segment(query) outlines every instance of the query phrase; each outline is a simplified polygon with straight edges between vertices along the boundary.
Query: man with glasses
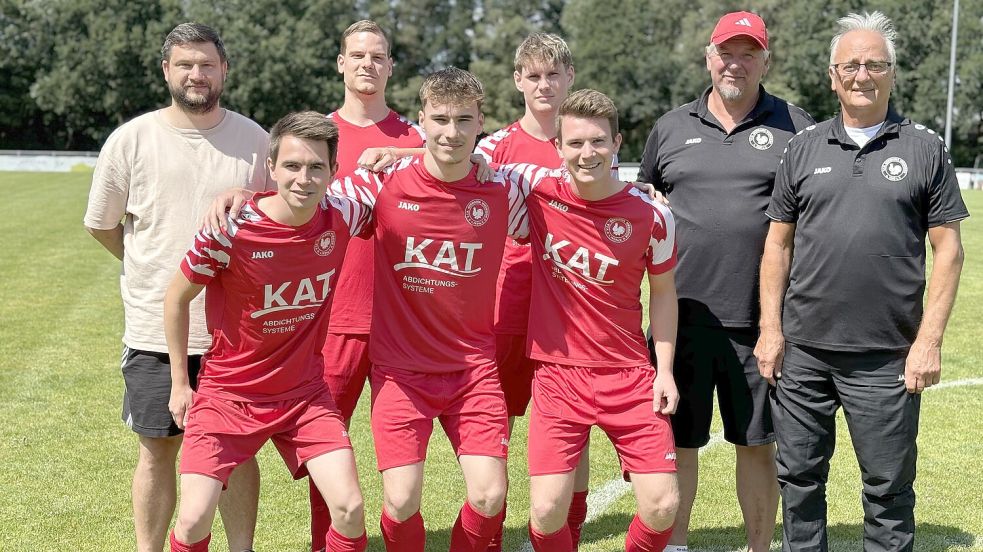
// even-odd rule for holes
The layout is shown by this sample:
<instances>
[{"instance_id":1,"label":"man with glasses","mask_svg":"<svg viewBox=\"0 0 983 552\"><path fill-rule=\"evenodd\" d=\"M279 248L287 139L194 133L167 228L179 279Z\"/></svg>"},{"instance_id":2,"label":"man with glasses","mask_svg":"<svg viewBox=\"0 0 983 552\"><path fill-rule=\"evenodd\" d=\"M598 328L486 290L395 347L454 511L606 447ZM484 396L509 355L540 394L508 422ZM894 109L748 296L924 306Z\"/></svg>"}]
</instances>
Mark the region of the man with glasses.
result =
<instances>
[{"instance_id":1,"label":"man with glasses","mask_svg":"<svg viewBox=\"0 0 983 552\"><path fill-rule=\"evenodd\" d=\"M842 111L832 119L811 127L790 141L778 171L768 216L772 219L761 264L761 333L755 351L761 375L776 387L772 407L777 440L778 477L783 501L784 551L827 551L825 487L835 440L835 411L842 405L861 469L865 552L914 549L914 482L920 393L940 381L942 336L954 301L963 260L959 221L969 216L961 198L947 147L935 132L895 113L888 104L896 74L895 33L891 21L880 12L849 15L839 20L839 31L831 41L829 75ZM924 308L926 234L933 250L933 266Z\"/></svg>"},{"instance_id":2,"label":"man with glasses","mask_svg":"<svg viewBox=\"0 0 983 552\"><path fill-rule=\"evenodd\" d=\"M760 84L769 67L768 34L763 20L751 12L725 14L716 25L706 50L706 65L712 83L699 98L662 116L654 126L642 155L640 178L668 194L679 225L679 259L677 283L679 302L679 326L674 370L681 402L671 419L677 450L680 504L668 552L686 550L690 515L698 487L698 449L709 442L715 388L724 424L724 438L736 447L737 494L744 518L749 549L753 552L767 551L774 532L778 501L774 456L774 437L767 398L768 384L760 377L752 352L757 335L754 325L757 318L757 263L768 227L765 214L782 150L792 135L814 122L807 113L766 92Z\"/></svg>"}]
</instances>

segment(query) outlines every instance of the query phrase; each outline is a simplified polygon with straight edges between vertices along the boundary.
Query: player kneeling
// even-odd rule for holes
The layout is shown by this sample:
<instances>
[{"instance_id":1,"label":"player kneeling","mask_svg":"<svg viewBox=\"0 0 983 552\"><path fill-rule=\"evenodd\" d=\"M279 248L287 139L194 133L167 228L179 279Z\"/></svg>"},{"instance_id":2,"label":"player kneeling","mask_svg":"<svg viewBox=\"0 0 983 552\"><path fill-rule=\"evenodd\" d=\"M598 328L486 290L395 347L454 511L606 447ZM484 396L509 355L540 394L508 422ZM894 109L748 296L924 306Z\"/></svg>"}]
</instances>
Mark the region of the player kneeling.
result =
<instances>
[{"instance_id":1,"label":"player kneeling","mask_svg":"<svg viewBox=\"0 0 983 552\"><path fill-rule=\"evenodd\" d=\"M218 500L233 468L255 455L267 440L272 440L296 479L309 473L328 504L333 522L326 538L328 551L364 551L367 545L362 498L347 430L323 383L321 352L325 337L334 285L350 238L368 229L371 209L353 200L325 196L334 172L338 141L337 127L319 113L307 112L288 114L272 128L268 168L278 190L257 194L228 225L228 234L198 233L165 297L165 326L173 380L169 407L177 424L186 430L181 465L181 498L178 518L170 539L172 551L206 551ZM203 359L197 390L193 395L185 363L191 300L206 288L206 320L214 342Z\"/></svg>"},{"instance_id":2,"label":"player kneeling","mask_svg":"<svg viewBox=\"0 0 983 552\"><path fill-rule=\"evenodd\" d=\"M603 429L616 447L626 479L632 483L639 509L628 530L625 551L662 551L667 543L678 503L674 444L667 415L673 412L679 399L671 372L677 316L673 268L675 264L674 221L668 209L631 185L617 180L611 173L612 160L621 144L616 107L607 96L589 89L571 94L559 108L557 148L565 166L551 170L529 165L506 165L507 176L520 186L526 198L533 251L533 281L528 336L530 357L538 362L534 376L528 450L531 510L530 537L535 551L570 552L573 548L567 516L575 481L574 472L594 424ZM646 271L649 279L649 314L658 366L652 367L641 326L640 283Z\"/></svg>"}]
</instances>

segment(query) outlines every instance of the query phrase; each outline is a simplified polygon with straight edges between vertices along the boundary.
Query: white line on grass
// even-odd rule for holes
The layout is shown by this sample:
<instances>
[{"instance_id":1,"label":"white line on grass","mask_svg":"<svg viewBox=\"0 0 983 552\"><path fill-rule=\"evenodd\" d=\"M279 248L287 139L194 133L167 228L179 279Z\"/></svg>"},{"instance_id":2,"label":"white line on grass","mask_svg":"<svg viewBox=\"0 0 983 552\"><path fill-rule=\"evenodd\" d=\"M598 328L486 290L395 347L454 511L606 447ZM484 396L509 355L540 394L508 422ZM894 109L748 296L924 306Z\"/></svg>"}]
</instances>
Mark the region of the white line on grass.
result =
<instances>
[{"instance_id":1,"label":"white line on grass","mask_svg":"<svg viewBox=\"0 0 983 552\"><path fill-rule=\"evenodd\" d=\"M630 483L626 482L621 478L615 478L606 482L598 489L592 491L588 496L588 510L585 524L589 523L601 515L624 495L631 491ZM926 391L956 387L983 385L983 378L971 378L944 382L928 388ZM722 431L712 434L709 443L698 451L700 455L724 442ZM531 544L527 539L517 552L534 552ZM983 536L977 535L974 539L973 548L978 548L983 542ZM729 551L730 549L719 547L706 549L707 551L720 552ZM777 541L772 543L771 550L780 550L781 543ZM837 544L846 547L850 545L852 541L842 541Z\"/></svg>"},{"instance_id":2,"label":"white line on grass","mask_svg":"<svg viewBox=\"0 0 983 552\"><path fill-rule=\"evenodd\" d=\"M926 389L928 391L953 387L963 387L968 386L983 385L983 378L969 378L971 379L956 380L943 382Z\"/></svg>"}]
</instances>

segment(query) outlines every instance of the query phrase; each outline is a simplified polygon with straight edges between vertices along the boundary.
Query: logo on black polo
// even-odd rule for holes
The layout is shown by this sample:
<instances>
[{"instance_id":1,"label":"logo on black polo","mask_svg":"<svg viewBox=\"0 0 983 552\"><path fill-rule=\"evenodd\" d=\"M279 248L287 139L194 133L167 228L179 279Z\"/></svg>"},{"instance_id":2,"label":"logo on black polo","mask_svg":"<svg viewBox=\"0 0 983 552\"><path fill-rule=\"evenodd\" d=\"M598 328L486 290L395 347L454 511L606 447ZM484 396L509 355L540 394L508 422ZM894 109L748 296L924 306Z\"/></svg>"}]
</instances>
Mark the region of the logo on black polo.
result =
<instances>
[{"instance_id":1,"label":"logo on black polo","mask_svg":"<svg viewBox=\"0 0 983 552\"><path fill-rule=\"evenodd\" d=\"M766 150L772 147L774 140L773 134L767 128L759 127L752 131L749 136L749 142L752 147L759 150Z\"/></svg>"},{"instance_id":2,"label":"logo on black polo","mask_svg":"<svg viewBox=\"0 0 983 552\"><path fill-rule=\"evenodd\" d=\"M631 224L627 219L619 217L615 217L607 220L604 229L606 237L612 242L617 243L622 243L628 240L632 233L632 228Z\"/></svg>"},{"instance_id":3,"label":"logo on black polo","mask_svg":"<svg viewBox=\"0 0 983 552\"><path fill-rule=\"evenodd\" d=\"M887 180L895 182L903 180L908 175L908 168L906 163L901 157L890 157L884 161L881 167L881 173Z\"/></svg>"},{"instance_id":4,"label":"logo on black polo","mask_svg":"<svg viewBox=\"0 0 983 552\"><path fill-rule=\"evenodd\" d=\"M479 227L483 225L489 220L490 210L489 205L483 200L479 199L475 199L469 202L465 210L465 218L473 227Z\"/></svg>"}]
</instances>

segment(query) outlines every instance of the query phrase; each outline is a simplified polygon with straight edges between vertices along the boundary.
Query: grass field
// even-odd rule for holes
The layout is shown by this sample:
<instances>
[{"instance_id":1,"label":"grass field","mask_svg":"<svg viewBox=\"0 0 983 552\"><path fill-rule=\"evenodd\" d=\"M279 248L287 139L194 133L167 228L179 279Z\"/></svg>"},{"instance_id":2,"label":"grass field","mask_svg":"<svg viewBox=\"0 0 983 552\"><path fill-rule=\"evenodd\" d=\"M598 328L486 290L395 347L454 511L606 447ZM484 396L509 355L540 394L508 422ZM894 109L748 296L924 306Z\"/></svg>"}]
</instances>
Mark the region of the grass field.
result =
<instances>
[{"instance_id":1,"label":"grass field","mask_svg":"<svg viewBox=\"0 0 983 552\"><path fill-rule=\"evenodd\" d=\"M75 550L134 550L129 497L130 480L136 452L134 435L118 421L123 382L118 370L122 318L117 279L119 264L84 232L81 224L89 183L89 174L0 173L0 234L4 235L0 272L0 552ZM919 459L916 551L983 550L983 383L980 379L983 352L983 192L965 192L973 217L962 225L967 258L959 296L945 343L943 382L959 385L930 390L923 399ZM702 457L703 477L692 524L691 543L693 550L733 550L744 545L740 514L733 493L733 449L725 446L709 446ZM306 484L292 483L277 454L268 446L260 455L263 483L256 549L263 551L303 551L309 548ZM593 552L622 550L625 529L635 507L631 498L617 482L618 468L612 449L603 435L593 435L592 507L581 550ZM460 475L446 440L438 430L430 449L423 511L428 530L428 550L447 550L448 535L464 495ZM842 420L829 490L832 549L838 551L861 551L860 478ZM370 550L383 550L378 528L381 492L368 425L368 405L364 395L352 427L366 501ZM512 439L510 470L512 481L505 550L513 552L525 546L528 497L524 468L527 425L521 420ZM223 531L216 525L213 550L225 550Z\"/></svg>"}]
</instances>

